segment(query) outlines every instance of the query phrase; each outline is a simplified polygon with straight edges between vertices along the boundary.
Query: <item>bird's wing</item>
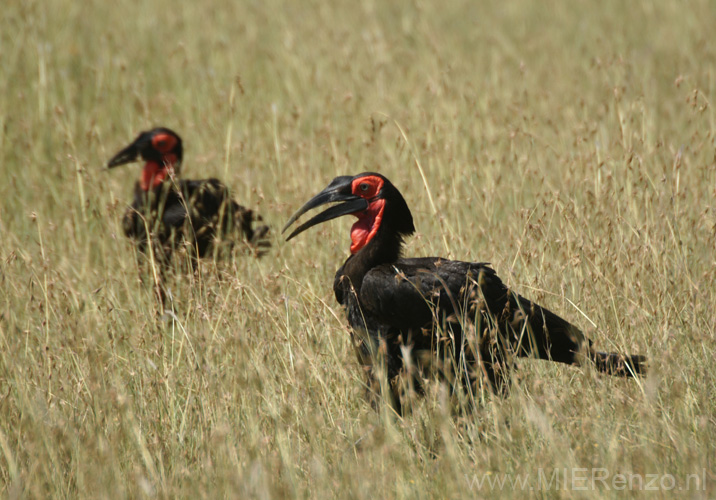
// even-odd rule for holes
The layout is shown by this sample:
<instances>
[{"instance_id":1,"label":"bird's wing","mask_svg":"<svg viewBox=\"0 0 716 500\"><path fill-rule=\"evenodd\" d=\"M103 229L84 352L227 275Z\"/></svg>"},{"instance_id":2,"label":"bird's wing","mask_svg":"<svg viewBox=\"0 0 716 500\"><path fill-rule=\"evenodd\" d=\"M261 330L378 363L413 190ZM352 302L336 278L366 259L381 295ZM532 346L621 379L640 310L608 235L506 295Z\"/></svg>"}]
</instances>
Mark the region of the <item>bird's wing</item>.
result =
<instances>
[{"instance_id":1,"label":"bird's wing","mask_svg":"<svg viewBox=\"0 0 716 500\"><path fill-rule=\"evenodd\" d=\"M209 220L218 216L226 200L230 200L228 189L222 182L214 178L199 180L180 180L181 191L189 202L192 209L192 219L200 218L205 220Z\"/></svg>"},{"instance_id":2,"label":"bird's wing","mask_svg":"<svg viewBox=\"0 0 716 500\"><path fill-rule=\"evenodd\" d=\"M185 223L187 215L185 204L177 199L175 203L167 204L164 209L162 219L167 228L181 228Z\"/></svg>"},{"instance_id":3,"label":"bird's wing","mask_svg":"<svg viewBox=\"0 0 716 500\"><path fill-rule=\"evenodd\" d=\"M372 269L364 276L360 292L360 302L366 313L376 317L387 324L401 328L421 327L436 320L467 310L470 304L478 302L483 297L493 314L508 301L508 290L492 269L486 263L472 263L434 258L422 258L420 259L401 259L393 264L382 265ZM478 294L477 285L483 293Z\"/></svg>"},{"instance_id":4,"label":"bird's wing","mask_svg":"<svg viewBox=\"0 0 716 500\"><path fill-rule=\"evenodd\" d=\"M242 231L248 241L261 247L270 246L266 238L269 228L264 226L253 227L253 222L262 220L259 216L255 215L251 209L244 207L237 203L231 198L228 187L216 178L200 180L182 180L182 189L187 199L191 200L192 216L192 221L195 226L201 226L208 224L218 228L223 233L238 229Z\"/></svg>"},{"instance_id":5,"label":"bird's wing","mask_svg":"<svg viewBox=\"0 0 716 500\"><path fill-rule=\"evenodd\" d=\"M474 320L478 314L489 319L515 347L519 355L535 354L539 357L572 364L575 355L587 341L580 329L549 310L509 290L493 270L486 263L472 263L434 259L402 259L391 265L382 265L370 270L364 278L360 292L360 302L365 314L373 317L386 324L401 329L422 328L431 324L436 325L443 321Z\"/></svg>"}]
</instances>

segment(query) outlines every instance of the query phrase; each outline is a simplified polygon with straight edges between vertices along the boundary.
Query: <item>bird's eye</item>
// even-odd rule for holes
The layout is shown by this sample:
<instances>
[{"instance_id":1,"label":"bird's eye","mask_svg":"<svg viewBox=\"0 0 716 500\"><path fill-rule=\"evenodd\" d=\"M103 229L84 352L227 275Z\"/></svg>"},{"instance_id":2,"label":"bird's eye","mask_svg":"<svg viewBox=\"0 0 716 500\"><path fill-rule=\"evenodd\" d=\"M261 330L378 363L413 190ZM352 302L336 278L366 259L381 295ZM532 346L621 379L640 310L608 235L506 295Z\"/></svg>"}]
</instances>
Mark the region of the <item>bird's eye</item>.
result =
<instances>
[{"instance_id":1,"label":"bird's eye","mask_svg":"<svg viewBox=\"0 0 716 500\"><path fill-rule=\"evenodd\" d=\"M380 195L381 190L383 183L381 178L375 175L362 175L351 182L351 193L368 200Z\"/></svg>"},{"instance_id":2,"label":"bird's eye","mask_svg":"<svg viewBox=\"0 0 716 500\"><path fill-rule=\"evenodd\" d=\"M159 152L163 154L168 153L177 145L177 138L169 134L165 133L160 133L155 135L151 139L151 144L154 149Z\"/></svg>"}]
</instances>

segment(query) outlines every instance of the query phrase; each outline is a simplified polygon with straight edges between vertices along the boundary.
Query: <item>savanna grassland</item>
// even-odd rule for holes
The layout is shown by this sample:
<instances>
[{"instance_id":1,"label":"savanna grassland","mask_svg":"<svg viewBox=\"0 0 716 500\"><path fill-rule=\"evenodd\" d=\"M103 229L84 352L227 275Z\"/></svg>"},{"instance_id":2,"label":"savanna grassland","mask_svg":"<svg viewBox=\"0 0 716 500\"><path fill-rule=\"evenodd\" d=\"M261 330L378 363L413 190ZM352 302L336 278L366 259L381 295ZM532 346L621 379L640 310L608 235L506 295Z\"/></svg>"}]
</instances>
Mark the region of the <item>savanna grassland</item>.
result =
<instances>
[{"instance_id":1,"label":"savanna grassland","mask_svg":"<svg viewBox=\"0 0 716 500\"><path fill-rule=\"evenodd\" d=\"M141 1L8 0L0 10L0 486L4 497L475 498L491 494L489 485L475 479L528 477L532 495L548 497L614 497L616 475L658 475L656 496L670 497L670 483L685 496L716 497L716 211L716 43L716 7L712 2L528 1L495 2ZM392 179L412 208L418 232L407 244L406 254L491 262L506 283L587 330L602 349L648 354L649 377L637 381L602 377L594 371L522 359L511 396L501 400L484 391L475 411L455 412L434 385L425 401L403 420L366 403L343 312L332 297L333 274L348 254L348 220L337 220L285 243L278 233L290 214L337 175L376 170ZM140 169L135 164L108 172L105 161L140 132L158 124L176 129L185 140L184 176L223 178L241 203L256 208L273 228L272 251L259 260L237 250L232 258L170 279L171 308L162 315L146 282L142 285L132 244L121 233L121 219ZM609 473L606 483L566 481L591 474L595 468ZM507 483L500 495L519 499L526 493ZM540 470L549 481L558 470L557 484L538 483Z\"/></svg>"}]
</instances>

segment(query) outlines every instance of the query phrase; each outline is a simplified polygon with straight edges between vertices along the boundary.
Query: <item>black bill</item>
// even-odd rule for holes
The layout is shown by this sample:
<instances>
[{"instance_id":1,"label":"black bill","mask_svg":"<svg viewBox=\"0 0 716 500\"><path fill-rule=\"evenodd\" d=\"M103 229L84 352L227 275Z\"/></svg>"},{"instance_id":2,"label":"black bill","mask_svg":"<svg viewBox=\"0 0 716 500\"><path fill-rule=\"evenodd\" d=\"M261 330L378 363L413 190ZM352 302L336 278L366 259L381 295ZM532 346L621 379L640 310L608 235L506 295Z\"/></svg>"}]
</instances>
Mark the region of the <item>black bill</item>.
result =
<instances>
[{"instance_id":1,"label":"black bill","mask_svg":"<svg viewBox=\"0 0 716 500\"><path fill-rule=\"evenodd\" d=\"M305 204L292 216L284 227L282 233L286 231L301 215L314 208L328 203L337 202L344 202L333 206L315 216L295 229L286 239L286 241L290 240L297 235L315 225L342 216L359 212L368 208L368 201L351 193L352 182L354 178L350 176L342 176L334 179L329 186L315 196Z\"/></svg>"},{"instance_id":2,"label":"black bill","mask_svg":"<svg viewBox=\"0 0 716 500\"><path fill-rule=\"evenodd\" d=\"M126 164L135 161L140 154L141 150L145 147L150 140L149 134L141 133L134 142L120 151L110 159L107 165L108 168L112 168Z\"/></svg>"}]
</instances>

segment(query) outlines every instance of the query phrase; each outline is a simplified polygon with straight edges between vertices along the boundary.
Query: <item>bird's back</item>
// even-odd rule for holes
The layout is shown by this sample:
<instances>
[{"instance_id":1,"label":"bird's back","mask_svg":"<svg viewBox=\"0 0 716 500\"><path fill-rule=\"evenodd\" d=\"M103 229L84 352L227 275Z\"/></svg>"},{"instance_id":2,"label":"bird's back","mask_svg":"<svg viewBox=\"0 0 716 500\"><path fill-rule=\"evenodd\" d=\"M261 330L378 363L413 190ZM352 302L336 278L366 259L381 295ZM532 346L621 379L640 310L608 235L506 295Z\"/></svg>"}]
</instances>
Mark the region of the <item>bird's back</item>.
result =
<instances>
[{"instance_id":1,"label":"bird's back","mask_svg":"<svg viewBox=\"0 0 716 500\"><path fill-rule=\"evenodd\" d=\"M377 266L369 270L357 287L342 275L343 268L337 273L334 287L338 300L345 306L349 322L357 334L354 338L360 362L365 365L373 365L378 346L382 344L389 377L396 377L405 367L404 352L410 352L414 363L426 365L437 360L441 373L445 373L444 364L440 365L439 352L451 359L463 359L470 366L477 358L490 356L491 345L509 348L516 355L531 356L572 364L584 341L584 336L580 330L552 312L511 291L487 263L455 261L439 258L411 258ZM503 383L493 376L490 380L496 388Z\"/></svg>"},{"instance_id":2,"label":"bird's back","mask_svg":"<svg viewBox=\"0 0 716 500\"><path fill-rule=\"evenodd\" d=\"M482 329L497 327L503 336L509 337L512 345L521 345L524 350L533 351L536 346L539 358L548 356L554 360L571 363L583 340L583 335L579 329L546 308L542 307L510 290L487 263L455 261L438 258L417 258L413 259L399 259L396 263L377 266L365 274L360 293L361 306L383 322L401 329L412 328L443 327L446 321L462 327L465 323L481 323ZM555 352L551 345L556 343L564 347ZM533 342L529 349L525 342Z\"/></svg>"},{"instance_id":3,"label":"bird's back","mask_svg":"<svg viewBox=\"0 0 716 500\"><path fill-rule=\"evenodd\" d=\"M180 180L176 182L165 182L157 189L147 192L142 190L138 185L135 189L134 200L125 215L123 222L124 231L127 236L138 241L141 250L145 252L148 241L147 228L164 253L169 254L184 243L190 243L193 253L200 257L204 257L221 238L236 229L242 230L250 241L254 236L252 225L253 218L250 210L240 206L232 200L227 187L217 179L211 178L202 180Z\"/></svg>"}]
</instances>

